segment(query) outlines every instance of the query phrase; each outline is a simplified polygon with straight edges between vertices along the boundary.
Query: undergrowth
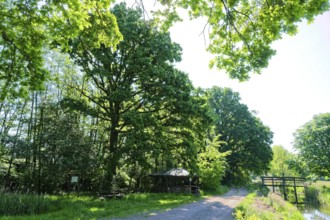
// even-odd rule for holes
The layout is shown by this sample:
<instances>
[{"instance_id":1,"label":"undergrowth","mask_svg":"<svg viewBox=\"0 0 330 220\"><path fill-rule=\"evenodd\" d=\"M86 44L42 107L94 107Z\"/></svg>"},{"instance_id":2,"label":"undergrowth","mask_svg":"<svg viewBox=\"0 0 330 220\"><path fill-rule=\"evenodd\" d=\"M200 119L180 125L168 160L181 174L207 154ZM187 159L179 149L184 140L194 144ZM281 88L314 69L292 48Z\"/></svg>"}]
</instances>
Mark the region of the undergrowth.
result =
<instances>
[{"instance_id":1,"label":"undergrowth","mask_svg":"<svg viewBox=\"0 0 330 220\"><path fill-rule=\"evenodd\" d=\"M314 183L307 187L306 194L307 201L307 206L319 209L323 212L329 215L330 213L330 181L318 181Z\"/></svg>"},{"instance_id":2,"label":"undergrowth","mask_svg":"<svg viewBox=\"0 0 330 220\"><path fill-rule=\"evenodd\" d=\"M249 186L248 188L250 192L247 197L243 200L235 210L234 216L236 220L271 220L275 219L292 220L302 220L304 219L302 215L296 207L290 203L283 200L280 196L273 193L269 193L268 189L259 185Z\"/></svg>"},{"instance_id":3,"label":"undergrowth","mask_svg":"<svg viewBox=\"0 0 330 220\"><path fill-rule=\"evenodd\" d=\"M43 213L53 210L51 209L56 209L56 202L51 199L51 197L43 195L30 194L12 193L8 193L0 192L0 216L8 215L12 216L19 215L34 215Z\"/></svg>"}]
</instances>

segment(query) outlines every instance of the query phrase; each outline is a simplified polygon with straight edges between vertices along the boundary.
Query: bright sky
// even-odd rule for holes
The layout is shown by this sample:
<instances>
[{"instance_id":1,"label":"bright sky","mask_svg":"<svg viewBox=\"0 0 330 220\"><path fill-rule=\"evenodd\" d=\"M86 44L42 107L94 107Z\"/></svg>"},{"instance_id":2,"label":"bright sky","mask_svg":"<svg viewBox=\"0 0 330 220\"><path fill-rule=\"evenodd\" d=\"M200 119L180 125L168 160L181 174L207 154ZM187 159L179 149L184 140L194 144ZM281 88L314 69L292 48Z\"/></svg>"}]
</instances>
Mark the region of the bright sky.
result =
<instances>
[{"instance_id":1,"label":"bright sky","mask_svg":"<svg viewBox=\"0 0 330 220\"><path fill-rule=\"evenodd\" d=\"M277 54L271 59L268 68L264 69L261 75L254 75L248 82L240 83L236 80L229 79L225 73L218 70L209 70L208 63L212 56L205 51L205 45L203 36L201 35L205 22L199 21L187 21L177 24L171 30L172 40L178 43L182 46L183 50L182 62L177 65L178 68L188 73L190 78L195 86L199 86L205 88L209 88L213 86L230 87L235 91L240 93L243 103L247 104L250 110L256 110L263 123L269 126L274 133L273 145L281 145L292 151L293 134L300 126L312 119L313 115L321 113L330 112L330 11L322 15L317 17L313 23L309 25L305 23L300 23L298 35L292 36L285 36L280 40L273 44L273 48L277 50Z\"/></svg>"}]
</instances>

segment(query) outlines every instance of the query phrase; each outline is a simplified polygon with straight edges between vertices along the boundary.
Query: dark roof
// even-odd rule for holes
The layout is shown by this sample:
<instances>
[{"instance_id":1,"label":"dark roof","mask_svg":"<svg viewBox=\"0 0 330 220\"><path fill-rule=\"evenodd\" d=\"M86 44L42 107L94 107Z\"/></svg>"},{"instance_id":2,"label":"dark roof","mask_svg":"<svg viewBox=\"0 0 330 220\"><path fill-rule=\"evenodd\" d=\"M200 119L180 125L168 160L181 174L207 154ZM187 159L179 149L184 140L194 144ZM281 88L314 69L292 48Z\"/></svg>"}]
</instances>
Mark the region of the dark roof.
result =
<instances>
[{"instance_id":1,"label":"dark roof","mask_svg":"<svg viewBox=\"0 0 330 220\"><path fill-rule=\"evenodd\" d=\"M158 173L150 175L152 176L188 176L190 175L188 171L182 168L174 168L170 170L163 173Z\"/></svg>"}]
</instances>

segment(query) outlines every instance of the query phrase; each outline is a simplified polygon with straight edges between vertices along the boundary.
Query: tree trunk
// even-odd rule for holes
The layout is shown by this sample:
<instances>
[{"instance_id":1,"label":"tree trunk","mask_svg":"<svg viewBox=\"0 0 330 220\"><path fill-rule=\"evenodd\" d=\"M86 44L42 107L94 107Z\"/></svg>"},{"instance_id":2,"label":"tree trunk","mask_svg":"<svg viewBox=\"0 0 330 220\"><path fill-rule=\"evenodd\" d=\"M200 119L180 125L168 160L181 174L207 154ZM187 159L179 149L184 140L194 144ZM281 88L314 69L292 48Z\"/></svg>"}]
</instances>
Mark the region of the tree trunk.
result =
<instances>
[{"instance_id":1,"label":"tree trunk","mask_svg":"<svg viewBox=\"0 0 330 220\"><path fill-rule=\"evenodd\" d=\"M106 181L105 181L108 188L112 189L112 186L113 178L116 174L116 172L118 164L120 157L118 150L118 141L119 133L117 129L118 129L119 125L119 105L117 102L116 104L112 103L111 106L113 111L110 112L112 112L111 119L110 133L109 140L109 155L107 159L107 169L106 173L107 173L106 177Z\"/></svg>"},{"instance_id":2,"label":"tree trunk","mask_svg":"<svg viewBox=\"0 0 330 220\"><path fill-rule=\"evenodd\" d=\"M15 137L12 148L11 152L11 156L9 160L9 164L6 176L7 177L7 181L6 185L11 185L11 180L10 175L11 177L11 171L16 151L17 144L17 140L21 135L22 121L25 106L26 106L27 101L25 101L22 107L20 117L18 121L18 125L17 125Z\"/></svg>"}]
</instances>

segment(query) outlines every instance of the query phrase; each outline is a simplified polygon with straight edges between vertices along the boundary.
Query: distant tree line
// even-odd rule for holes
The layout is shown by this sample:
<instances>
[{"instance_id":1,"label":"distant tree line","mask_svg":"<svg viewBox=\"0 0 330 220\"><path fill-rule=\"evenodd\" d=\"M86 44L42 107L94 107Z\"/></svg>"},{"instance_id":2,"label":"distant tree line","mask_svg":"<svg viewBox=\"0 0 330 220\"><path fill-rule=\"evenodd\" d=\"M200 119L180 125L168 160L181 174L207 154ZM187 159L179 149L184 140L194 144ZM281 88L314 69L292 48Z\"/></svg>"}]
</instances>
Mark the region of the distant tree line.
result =
<instances>
[{"instance_id":1,"label":"distant tree line","mask_svg":"<svg viewBox=\"0 0 330 220\"><path fill-rule=\"evenodd\" d=\"M297 176L306 177L315 180L319 178L330 178L330 113L316 114L312 119L296 130L294 134L294 148L295 152L291 152L280 145L272 147L273 153L273 159L271 162L269 173L274 176Z\"/></svg>"}]
</instances>

